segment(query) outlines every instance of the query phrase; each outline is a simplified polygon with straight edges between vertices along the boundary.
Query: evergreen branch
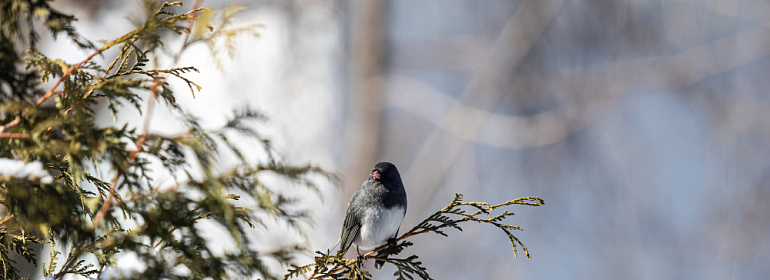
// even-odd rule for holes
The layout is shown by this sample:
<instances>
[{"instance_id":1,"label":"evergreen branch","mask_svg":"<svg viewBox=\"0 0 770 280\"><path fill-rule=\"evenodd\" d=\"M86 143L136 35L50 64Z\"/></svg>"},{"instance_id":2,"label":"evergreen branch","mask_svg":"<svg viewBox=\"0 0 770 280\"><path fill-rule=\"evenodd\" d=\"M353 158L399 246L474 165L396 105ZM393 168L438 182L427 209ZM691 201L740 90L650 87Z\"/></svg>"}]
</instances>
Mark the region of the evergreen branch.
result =
<instances>
[{"instance_id":1,"label":"evergreen branch","mask_svg":"<svg viewBox=\"0 0 770 280\"><path fill-rule=\"evenodd\" d=\"M14 251L26 261L34 265L37 265L37 261L34 250L28 245L44 243L43 241L31 235L23 229L8 227L0 227L0 250L0 277L7 279L20 280L25 279L20 276L20 269L12 265L17 262L9 257L8 252Z\"/></svg>"},{"instance_id":2,"label":"evergreen branch","mask_svg":"<svg viewBox=\"0 0 770 280\"><path fill-rule=\"evenodd\" d=\"M47 267L45 263L43 263L41 269L42 267L43 276L45 277L49 277L54 275L54 272L57 264L56 263L58 256L61 252L54 250L53 245L54 247L55 242L51 242L51 246L48 266Z\"/></svg>"},{"instance_id":3,"label":"evergreen branch","mask_svg":"<svg viewBox=\"0 0 770 280\"><path fill-rule=\"evenodd\" d=\"M196 69L189 67L153 70L146 69L154 54L163 51L167 31L185 36L182 47L174 56L174 64L188 45L200 42L211 43L216 36L231 37L231 32L212 30L209 24L214 13L200 7L179 15L171 10L178 2L155 5L156 1L146 0L147 19L135 29L116 39L102 42L102 49L92 49L85 60L71 65L59 59L49 58L32 47L25 54L27 74L12 67L11 75L21 74L19 88L12 85L9 102L0 102L0 135L2 156L43 163L40 172L49 173L54 180L16 179L3 181L0 188L0 202L17 216L0 223L0 233L9 232L0 244L3 279L19 279L15 261L6 258L8 250L14 250L35 265L29 232L36 232L52 244L50 257L42 266L44 277L57 280L76 274L91 279L100 278L105 268L114 265L119 252L135 253L148 268L129 277L136 279L182 278L169 269L178 264L190 269L190 278L229 278L230 274L275 279L263 259L272 259L287 265L297 253L307 250L300 246L286 246L273 251L255 250L245 230L256 225L265 226L263 214L289 226L303 236L308 211L297 204L302 200L284 195L265 183L265 178L282 178L318 191L310 177L318 174L333 177L317 167L288 165L272 147L271 142L246 121L264 118L253 110L238 113L222 128L207 130L177 104L172 89L165 79L172 76L184 80L193 92L200 87L185 74ZM180 120L188 126L188 132L180 136L168 137L148 133L149 122L153 116L153 106L162 106L178 111ZM97 127L98 114L95 103L104 99L115 117L123 103L133 105L145 120L134 127ZM222 255L214 254L207 246L208 238L202 235L196 223L205 220L227 228L237 248ZM232 141L233 133L240 137L257 140L265 150L267 159L260 164L247 162L247 153ZM161 190L153 180L156 159L161 161L163 171L170 171L178 188ZM219 161L223 155L218 149L231 150L239 160L237 169L222 171ZM95 56L108 54L108 49L118 53L104 69ZM19 16L3 9L3 26L13 26ZM228 9L221 17L223 31L237 9ZM68 247L65 259L53 246L57 240ZM228 192L247 197L248 208L232 202L239 197ZM103 181L104 163L111 164L110 176ZM21 5L46 2L31 0L10 0ZM52 97L56 98L56 106L42 107ZM137 228L124 229L132 221L137 222ZM353 271L354 275L367 276L367 271ZM40 90L40 84L51 80L51 84ZM136 92L150 93L147 100ZM122 200L121 195L133 197L128 201ZM124 220L118 219L118 206ZM35 8L35 13L49 12Z\"/></svg>"},{"instance_id":4,"label":"evergreen branch","mask_svg":"<svg viewBox=\"0 0 770 280\"><path fill-rule=\"evenodd\" d=\"M55 275L54 280L62 280L65 275L69 273L72 266L75 263L82 253L81 249L85 242L82 239L78 244L78 246L71 246L70 253L69 253L64 266L60 271L60 272ZM75 250L75 254L71 253Z\"/></svg>"},{"instance_id":5,"label":"evergreen branch","mask_svg":"<svg viewBox=\"0 0 770 280\"><path fill-rule=\"evenodd\" d=\"M96 56L102 53L108 49L121 42L134 41L143 34L146 34L149 29L157 28L159 26L146 24L140 28L132 31L114 40L106 42L103 47L97 50L82 61L67 69L47 92L35 102L37 107L56 94L55 90L67 77L87 63ZM154 19L161 15L171 15L168 17L158 19L162 26L168 28L173 31L185 30L185 41L189 35L189 31L195 18L194 14L204 9L200 7L201 0L197 0L192 10L182 14L176 15L170 14L164 10L170 6L181 6L181 2L171 2L173 3L164 2L151 18ZM181 19L188 20L188 26L181 28L174 26L173 22ZM94 89L88 91L85 96L90 96ZM174 55L174 62L178 61L179 55ZM109 71L109 68L102 77L101 80L104 79ZM180 52L186 48L187 44L186 42L180 50ZM148 23L151 21L148 18Z\"/></svg>"},{"instance_id":6,"label":"evergreen branch","mask_svg":"<svg viewBox=\"0 0 770 280\"><path fill-rule=\"evenodd\" d=\"M109 195L105 197L105 199L103 203L93 220L93 226L95 230L112 206L112 199L115 195L116 190L119 178L124 174L119 170L127 169L140 151L141 151L145 141L154 102L154 98L156 94L157 90L160 85L160 80L157 80L151 89L150 96L148 99L147 109L145 113L142 129L142 133L138 136L135 143L136 149L129 154L129 156L123 164L123 168L116 168L116 174L113 179L109 191Z\"/></svg>"},{"instance_id":7,"label":"evergreen branch","mask_svg":"<svg viewBox=\"0 0 770 280\"><path fill-rule=\"evenodd\" d=\"M105 51L107 48L106 46L99 49L90 55L85 59L77 64L67 69L57 81L42 97L37 100L35 105L38 106L44 102L51 97L55 95L55 90L62 82L66 78L71 74L93 58L98 55Z\"/></svg>"},{"instance_id":8,"label":"evergreen branch","mask_svg":"<svg viewBox=\"0 0 770 280\"><path fill-rule=\"evenodd\" d=\"M118 55L108 67L104 72L104 73L101 77L96 83L96 84L101 83L105 80L106 77L109 73L116 63L116 62L120 60L121 56L122 55ZM96 87L97 86L93 86L84 96L83 99L87 98L95 91ZM123 50L120 52L122 53L126 51L129 45L130 44L126 43ZM128 60L129 59L124 59L124 62Z\"/></svg>"},{"instance_id":9,"label":"evergreen branch","mask_svg":"<svg viewBox=\"0 0 770 280\"><path fill-rule=\"evenodd\" d=\"M471 221L490 224L502 230L509 238L516 258L517 243L526 253L526 257L530 257L528 250L520 240L512 234L509 230L523 230L518 226L501 223L506 217L513 216L513 212L506 211L497 215L491 215L494 210L501 207L513 205L539 206L544 205L544 200L536 197L524 197L493 205L483 202L462 202L463 194L457 193L450 204L430 216L396 239L398 241L402 241L410 237L430 232L444 236L448 235L441 229L454 228L461 231L460 223ZM359 259L348 260L341 257L345 252L338 251L336 255L316 251L317 256L314 263L303 266L292 266L284 276L284 280L290 279L310 271L314 267L313 271L307 279L337 279L345 274L351 279L367 279L371 276L366 272L353 265L358 263ZM422 263L416 260L418 256L411 256L405 259L389 258L388 255L396 255L412 244L408 241L404 241L391 248L386 243L362 255L364 260L376 253L381 253L372 258L394 264L399 269L394 275L401 279L413 279L412 273L423 279L431 279ZM467 214L462 207L466 206L477 210L471 214ZM455 218L447 215L460 216Z\"/></svg>"},{"instance_id":10,"label":"evergreen branch","mask_svg":"<svg viewBox=\"0 0 770 280\"><path fill-rule=\"evenodd\" d=\"M422 266L422 262L417 261L417 255L413 255L403 259L393 258L381 259L386 261L395 265L398 269L393 275L399 277L396 279L415 279L411 274L415 274L423 279L432 279L427 272L426 268Z\"/></svg>"},{"instance_id":11,"label":"evergreen branch","mask_svg":"<svg viewBox=\"0 0 770 280\"><path fill-rule=\"evenodd\" d=\"M156 78L154 83L151 87L146 109L141 133L137 138L135 144L136 150L132 151L124 164L125 168L136 158L137 154L141 151L145 141L152 111L158 89L161 85L161 80ZM93 222L93 227L96 228L104 217L112 205L112 198L115 194L118 180L121 175L120 169L116 169L116 175L112 181L111 187L109 191L109 196L105 198L105 201L95 216ZM190 29L194 18L190 16L200 10L200 5L202 1L199 0L195 2L192 10L186 13L182 14L182 16L187 16L188 30ZM181 5L181 2L174 2L172 3L164 2L155 14L156 16L163 13L166 7L176 5ZM176 54L172 63L172 64L176 63L180 55ZM178 53L183 52L186 47L185 43ZM189 32L185 34L185 39L189 36ZM168 72L173 74L173 69Z\"/></svg>"},{"instance_id":12,"label":"evergreen branch","mask_svg":"<svg viewBox=\"0 0 770 280\"><path fill-rule=\"evenodd\" d=\"M113 179L108 193L98 211L94 216L92 223L92 227L96 229L104 218L113 205L113 197L115 196L119 178L123 175L121 170L128 169L131 163L137 156L139 152L143 149L152 113L152 110L158 90L162 83L162 80L151 75L154 79L154 83L151 87L143 122L141 134L137 138L135 142L136 149L129 153L128 157L123 164L123 168L115 168L116 173ZM190 15L200 10L199 6L202 2L197 0L194 7L191 11L181 15L188 18L188 25L187 30L191 27L193 18ZM116 44L117 42L125 40L134 33L139 33L139 30L135 30L105 45L99 52ZM165 14L164 9L169 6L174 5L181 5L180 1L172 3L163 3L159 10L154 15ZM175 75L183 79L190 84L195 84L175 73L179 71L185 71L189 68L175 68L167 71L167 72ZM65 269L72 265L72 262L80 256L66 260ZM104 79L117 60L116 58L102 77ZM72 72L68 70L52 89L56 87L66 75ZM77 65L79 66L94 57L96 53ZM90 95L96 87L93 87L86 95ZM180 52L184 51L186 44L178 51ZM180 55L175 55L174 64ZM67 272L63 270L60 274L63 276ZM43 102L39 100L38 105ZM158 70L157 72L162 72L162 70Z\"/></svg>"},{"instance_id":13,"label":"evergreen branch","mask_svg":"<svg viewBox=\"0 0 770 280\"><path fill-rule=\"evenodd\" d=\"M128 168L137 155L143 148L152 112L152 108L154 104L158 89L162 82L156 77L150 91L141 134L137 138L135 144L136 150L132 151L124 163L124 170ZM92 224L94 231L99 225L113 205L112 198L115 196L119 178L123 175L120 168L116 168L116 173L112 181L108 194L105 198L99 210L94 217ZM101 49L87 58L87 59L77 65L78 67L95 56L97 54L119 42L124 37L121 37L107 44ZM189 20L187 25L192 25L192 14L200 10L199 6L202 1L196 1L196 6L190 11L181 15ZM165 13L165 8L174 5L181 5L181 1L172 3L164 2L154 16L160 15ZM52 90L58 86L62 79L72 71L68 70L52 88L50 91L52 96ZM68 260L65 265L66 270L78 256L71 260L73 261ZM67 272L63 270L58 278L61 279ZM139 33L141 29L137 29L124 36L134 33ZM41 104L44 100L38 100L37 105ZM181 47L180 52L184 51L185 47ZM49 92L43 98L49 97ZM104 77L106 77L108 71L107 70ZM177 63L175 59L172 63ZM186 27L189 31L190 26Z\"/></svg>"}]
</instances>

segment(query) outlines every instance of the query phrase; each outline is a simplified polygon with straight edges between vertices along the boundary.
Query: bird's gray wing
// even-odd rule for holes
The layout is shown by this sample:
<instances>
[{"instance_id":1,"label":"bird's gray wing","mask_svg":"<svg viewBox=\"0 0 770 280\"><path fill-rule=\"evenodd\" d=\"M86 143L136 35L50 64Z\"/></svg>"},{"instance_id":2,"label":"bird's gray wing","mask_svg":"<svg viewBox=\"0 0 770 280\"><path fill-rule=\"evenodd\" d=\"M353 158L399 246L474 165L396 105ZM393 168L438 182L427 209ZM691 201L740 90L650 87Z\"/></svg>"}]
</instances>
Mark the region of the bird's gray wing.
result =
<instances>
[{"instance_id":1,"label":"bird's gray wing","mask_svg":"<svg viewBox=\"0 0 770 280\"><path fill-rule=\"evenodd\" d=\"M350 201L348 207L345 220L344 220L342 232L340 240L340 248L343 252L347 252L349 248L352 244L359 231L361 224L361 222L357 212L352 210L350 206L352 205L357 198L361 190L355 192Z\"/></svg>"},{"instance_id":2,"label":"bird's gray wing","mask_svg":"<svg viewBox=\"0 0 770 280\"><path fill-rule=\"evenodd\" d=\"M352 244L355 238L359 231L360 227L360 222L356 214L349 211L343 225L343 229L341 237L340 248L344 251L342 252L347 252L349 248Z\"/></svg>"}]
</instances>

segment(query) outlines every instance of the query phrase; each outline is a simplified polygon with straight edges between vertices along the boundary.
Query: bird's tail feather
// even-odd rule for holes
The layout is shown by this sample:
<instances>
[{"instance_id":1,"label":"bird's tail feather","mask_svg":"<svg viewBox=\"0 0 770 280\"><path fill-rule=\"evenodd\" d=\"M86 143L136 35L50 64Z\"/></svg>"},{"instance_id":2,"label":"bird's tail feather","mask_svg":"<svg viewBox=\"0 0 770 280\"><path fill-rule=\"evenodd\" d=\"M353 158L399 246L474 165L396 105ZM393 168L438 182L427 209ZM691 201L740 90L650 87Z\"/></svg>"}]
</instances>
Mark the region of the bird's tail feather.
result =
<instances>
[{"instance_id":1,"label":"bird's tail feather","mask_svg":"<svg viewBox=\"0 0 770 280\"><path fill-rule=\"evenodd\" d=\"M379 271L381 269L385 262L381 260L376 260L374 265L375 269Z\"/></svg>"},{"instance_id":2,"label":"bird's tail feather","mask_svg":"<svg viewBox=\"0 0 770 280\"><path fill-rule=\"evenodd\" d=\"M332 245L331 246L329 249L330 252L335 252L339 245L341 241L342 240L338 238L338 240Z\"/></svg>"}]
</instances>

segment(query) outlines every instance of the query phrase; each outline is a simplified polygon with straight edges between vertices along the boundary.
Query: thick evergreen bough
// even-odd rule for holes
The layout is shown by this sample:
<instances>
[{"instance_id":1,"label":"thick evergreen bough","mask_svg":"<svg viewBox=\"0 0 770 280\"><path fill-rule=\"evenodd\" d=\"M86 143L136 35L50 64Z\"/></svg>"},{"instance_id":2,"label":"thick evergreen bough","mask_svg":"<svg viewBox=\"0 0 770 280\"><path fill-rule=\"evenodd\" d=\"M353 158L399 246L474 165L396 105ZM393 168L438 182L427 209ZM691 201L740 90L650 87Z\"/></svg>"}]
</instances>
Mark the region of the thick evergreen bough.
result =
<instances>
[{"instance_id":1,"label":"thick evergreen bough","mask_svg":"<svg viewBox=\"0 0 770 280\"><path fill-rule=\"evenodd\" d=\"M125 277L132 279L241 279L254 276L270 279L277 278L265 263L268 259L287 265L296 254L305 251L303 242L256 252L247 232L251 227L264 226L264 218L285 224L302 236L302 225L308 214L296 198L274 191L279 186L269 186L264 182L265 175L286 179L292 186L303 186L316 191L314 180L335 177L314 165L294 165L284 162L272 147L271 141L254 129L255 123L266 120L259 112L246 108L236 110L222 128L205 128L178 104L168 79L180 79L193 94L202 88L185 74L198 71L195 67L173 65L188 45L199 43L208 44L215 53L223 41L227 52L232 52L233 36L254 31L253 27L227 28L239 7L225 9L221 12L196 7L181 13L181 2L165 3L145 1L147 17L137 28L113 40L102 41L99 47L79 35L72 26L73 17L53 10L45 1L2 0L0 49L0 156L15 164L39 163L52 179L0 173L0 202L7 210L6 218L0 225L0 279L22 279L8 252L14 251L33 264L37 262L33 249L47 242L52 252L41 266L44 276L57 280L72 274L93 278L100 277L108 267L116 265L116 254L133 252L146 268ZM42 20L45 27L54 34L62 33L91 54L81 61L71 64L47 56L34 47L38 37L33 22ZM176 135L158 134L147 130L155 102L174 112L185 127ZM94 109L99 102L105 104L116 121L119 111L136 110L145 118L140 125L96 126ZM234 246L223 254L212 251L198 226L204 220L224 228ZM174 183L163 188L152 179L159 169L171 175ZM180 38L184 43L178 52L167 50L166 41ZM259 163L250 162L242 155L255 152L267 155ZM174 57L171 67L159 67L158 57L170 54ZM220 163L224 153L235 156L227 167ZM107 68L95 60L109 54ZM246 150L238 145L244 141L257 142ZM41 90L45 82L53 83Z\"/></svg>"}]
</instances>

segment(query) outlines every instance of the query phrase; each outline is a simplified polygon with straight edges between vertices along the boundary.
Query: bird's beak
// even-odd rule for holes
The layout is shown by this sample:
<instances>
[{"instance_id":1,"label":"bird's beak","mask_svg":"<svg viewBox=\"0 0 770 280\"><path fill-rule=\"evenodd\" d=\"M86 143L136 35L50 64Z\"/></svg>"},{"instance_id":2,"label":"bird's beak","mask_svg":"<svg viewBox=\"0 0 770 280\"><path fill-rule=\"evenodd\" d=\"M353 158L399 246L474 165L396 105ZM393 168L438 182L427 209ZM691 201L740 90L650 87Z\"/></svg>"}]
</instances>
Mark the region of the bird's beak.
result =
<instances>
[{"instance_id":1,"label":"bird's beak","mask_svg":"<svg viewBox=\"0 0 770 280\"><path fill-rule=\"evenodd\" d=\"M373 171L371 175L374 179L380 179L381 177L380 173L377 171Z\"/></svg>"}]
</instances>

